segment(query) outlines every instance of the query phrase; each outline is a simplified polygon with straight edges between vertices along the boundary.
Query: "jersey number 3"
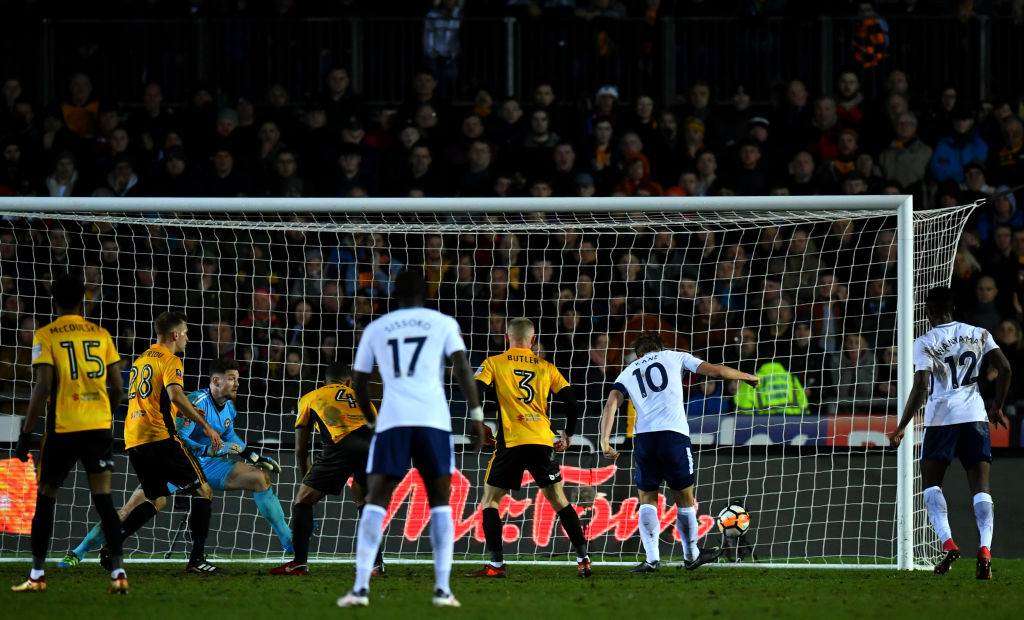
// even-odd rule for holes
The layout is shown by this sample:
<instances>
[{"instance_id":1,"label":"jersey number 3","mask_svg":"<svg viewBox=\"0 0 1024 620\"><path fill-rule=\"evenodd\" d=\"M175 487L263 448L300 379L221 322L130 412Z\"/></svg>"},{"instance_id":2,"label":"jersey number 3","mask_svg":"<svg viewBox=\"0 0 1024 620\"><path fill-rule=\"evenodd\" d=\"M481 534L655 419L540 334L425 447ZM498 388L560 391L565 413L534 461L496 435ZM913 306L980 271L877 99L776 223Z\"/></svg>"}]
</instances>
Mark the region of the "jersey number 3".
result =
<instances>
[{"instance_id":1,"label":"jersey number 3","mask_svg":"<svg viewBox=\"0 0 1024 620\"><path fill-rule=\"evenodd\" d=\"M523 370L514 370L514 374L520 377L519 386L524 392L525 396L518 399L525 404L528 404L532 403L535 397L535 392L530 382L535 376L534 372Z\"/></svg>"}]
</instances>

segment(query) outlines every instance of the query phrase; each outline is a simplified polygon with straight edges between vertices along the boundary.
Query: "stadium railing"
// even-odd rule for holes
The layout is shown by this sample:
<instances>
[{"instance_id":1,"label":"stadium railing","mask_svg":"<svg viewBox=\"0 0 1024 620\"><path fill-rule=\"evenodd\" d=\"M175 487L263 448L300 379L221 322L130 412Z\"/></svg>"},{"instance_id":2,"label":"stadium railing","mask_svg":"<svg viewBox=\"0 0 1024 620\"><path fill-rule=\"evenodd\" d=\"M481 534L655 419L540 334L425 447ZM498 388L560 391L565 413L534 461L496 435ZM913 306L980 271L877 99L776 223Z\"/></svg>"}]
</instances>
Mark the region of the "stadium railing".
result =
<instances>
[{"instance_id":1,"label":"stadium railing","mask_svg":"<svg viewBox=\"0 0 1024 620\"><path fill-rule=\"evenodd\" d=\"M5 77L20 77L30 98L47 104L61 100L72 71L103 67L96 87L103 97L126 106L140 105L144 80L162 81L169 104L184 105L197 80L213 85L224 96L262 99L271 83L286 85L296 105L319 95L328 68L335 64L350 67L353 89L374 104L395 104L406 98L414 72L423 65L422 18L365 17L284 19L60 19L12 25L1 46ZM830 92L839 69L854 65L852 38L861 21L855 17L781 17L684 19L665 17L649 22L641 17L610 21L600 25L565 19L464 18L460 32L462 54L454 91L457 102L468 102L478 87L487 87L495 98L513 94L525 98L540 79L580 88L590 96L602 83L616 83L624 101L646 91L663 104L669 104L695 79L709 82L715 102L727 104L740 84L758 105L769 104L780 82L797 77L808 82L810 92ZM954 84L969 101L1003 95L1024 63L1024 38L1018 36L1022 24L1010 17L978 15L963 20L950 16L888 18L890 56L880 69L900 68L909 74L913 94L931 101L945 84ZM609 46L597 51L597 31L604 30ZM563 102L571 102L577 93L562 92ZM81 49L91 50L87 59L78 57Z\"/></svg>"}]
</instances>

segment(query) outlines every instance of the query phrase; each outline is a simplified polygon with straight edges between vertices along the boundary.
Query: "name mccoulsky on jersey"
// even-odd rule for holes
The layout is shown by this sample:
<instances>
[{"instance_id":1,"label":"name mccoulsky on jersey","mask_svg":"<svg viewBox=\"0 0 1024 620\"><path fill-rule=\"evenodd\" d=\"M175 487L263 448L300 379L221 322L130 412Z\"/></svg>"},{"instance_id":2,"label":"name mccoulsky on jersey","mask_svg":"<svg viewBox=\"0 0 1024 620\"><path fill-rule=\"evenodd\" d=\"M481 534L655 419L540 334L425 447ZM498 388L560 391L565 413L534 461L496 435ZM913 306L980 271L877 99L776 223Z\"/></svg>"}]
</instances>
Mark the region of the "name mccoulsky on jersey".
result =
<instances>
[{"instance_id":1,"label":"name mccoulsky on jersey","mask_svg":"<svg viewBox=\"0 0 1024 620\"><path fill-rule=\"evenodd\" d=\"M95 332L102 328L93 324L72 324L74 323L61 326L50 327L48 331L54 334L76 332Z\"/></svg>"}]
</instances>

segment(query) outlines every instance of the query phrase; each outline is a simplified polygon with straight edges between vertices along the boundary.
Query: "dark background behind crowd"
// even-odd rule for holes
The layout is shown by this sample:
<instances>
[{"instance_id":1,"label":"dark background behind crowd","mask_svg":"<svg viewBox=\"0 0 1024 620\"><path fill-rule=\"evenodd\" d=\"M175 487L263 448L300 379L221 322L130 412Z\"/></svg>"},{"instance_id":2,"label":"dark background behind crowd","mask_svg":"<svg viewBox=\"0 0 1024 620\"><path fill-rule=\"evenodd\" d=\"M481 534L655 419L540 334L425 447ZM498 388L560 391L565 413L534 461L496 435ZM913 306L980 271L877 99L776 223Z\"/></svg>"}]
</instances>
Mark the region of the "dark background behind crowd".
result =
<instances>
[{"instance_id":1,"label":"dark background behind crowd","mask_svg":"<svg viewBox=\"0 0 1024 620\"><path fill-rule=\"evenodd\" d=\"M675 196L912 194L919 209L953 206L996 195L973 214L956 255L953 278L963 320L989 328L1014 365L1024 356L1024 216L1017 207L1024 181L1024 130L1018 82L998 85L999 98L973 99L974 86L947 79L961 69L941 62L916 75L895 62L910 45L889 28L888 19L941 18L965 24L990 16L1011 24L1023 17L1023 2L834 2L829 12L853 24L843 43L846 62L831 68L832 84L815 84L797 55L757 88L746 88L738 76L712 82L735 40L676 43L678 56L703 58L709 73L672 72L679 88L668 94L659 80L663 38L636 38L624 47L616 23L657 24L664 17L724 19L739 31L753 18L820 19L825 13L816 2L500 1L389 2L389 17L416 18L401 46L417 50L416 62L403 65L404 97L364 96L353 86L352 58L295 46L253 84L184 81L151 62L129 77L105 71L106 48L83 35L55 42L60 78L53 100L39 100L43 77L7 61L0 104L1 196L109 196L129 196L292 197ZM244 362L246 410L265 413L262 428L274 434L329 360L349 361L362 326L388 309L392 278L403 267L424 269L433 305L459 318L476 360L504 349L505 320L523 314L539 321L541 346L586 399L588 424L596 424L607 383L629 359L630 338L643 329L658 329L669 344L776 379L754 398L715 381L690 385L692 415L738 411L787 414L895 412L895 222L877 219L774 224L721 233L654 227L615 234L563 227L544 215L522 216L517 231L500 234L394 234L383 227L324 233L312 218L295 215L292 227L258 230L74 220L7 219L0 228L0 391L6 411L21 412L30 381L31 332L49 320L47 281L64 269L81 269L88 285L85 314L110 329L126 358L149 346L151 317L170 306L187 310L197 344L186 356L190 388L197 387L210 359L224 355ZM6 6L5 28L67 18L224 19L240 34L251 21L330 17L336 25L377 16L369 2L193 2L24 2ZM579 43L551 69L509 96L466 56L476 20L509 16L526 25L564 23L564 39ZM260 37L241 38L225 49L258 50ZM943 84L929 93L914 83Z\"/></svg>"}]
</instances>

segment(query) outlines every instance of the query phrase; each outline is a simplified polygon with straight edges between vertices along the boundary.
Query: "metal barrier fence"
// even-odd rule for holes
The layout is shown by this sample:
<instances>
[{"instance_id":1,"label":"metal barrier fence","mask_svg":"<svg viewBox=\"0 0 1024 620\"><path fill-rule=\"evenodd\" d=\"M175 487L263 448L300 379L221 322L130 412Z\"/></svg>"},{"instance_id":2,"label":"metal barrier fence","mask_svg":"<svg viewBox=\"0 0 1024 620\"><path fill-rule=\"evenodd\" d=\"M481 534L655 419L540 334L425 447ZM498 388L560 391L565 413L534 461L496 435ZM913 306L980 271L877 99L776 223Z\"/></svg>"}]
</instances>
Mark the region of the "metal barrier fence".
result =
<instances>
[{"instance_id":1,"label":"metal barrier fence","mask_svg":"<svg viewBox=\"0 0 1024 620\"><path fill-rule=\"evenodd\" d=\"M182 20L46 20L30 23L6 22L0 26L0 71L4 77L20 76L30 98L48 103L64 100L69 76L80 69L89 72L101 96L128 106L139 105L146 80L162 81L169 104L185 105L197 83L208 83L225 104L242 95L261 103L272 83L284 84L297 104L320 95L328 69L336 64L350 68L353 88L373 104L393 105L407 98L414 72L430 62L424 56L422 19L373 17L274 20L206 19ZM583 20L463 19L459 33L462 51L456 63L437 63L453 101L469 102L478 88L487 88L496 99L509 94L527 98L538 81L552 80L563 103L593 94L602 83L617 84L624 101L646 92L667 105L697 79L710 83L714 100L724 104L741 84L757 104L770 103L784 81L797 77L807 82L811 93L831 91L839 69L855 65L853 42L859 19L810 17L805 19L761 18ZM943 85L954 84L967 99L1018 97L1024 70L1024 22L1010 18L978 16L965 21L954 17L890 18L890 58L874 73L867 71L867 90L879 88L889 67L907 71L913 95L922 101L934 101Z\"/></svg>"}]
</instances>

